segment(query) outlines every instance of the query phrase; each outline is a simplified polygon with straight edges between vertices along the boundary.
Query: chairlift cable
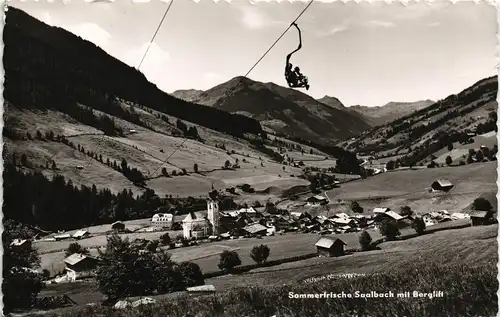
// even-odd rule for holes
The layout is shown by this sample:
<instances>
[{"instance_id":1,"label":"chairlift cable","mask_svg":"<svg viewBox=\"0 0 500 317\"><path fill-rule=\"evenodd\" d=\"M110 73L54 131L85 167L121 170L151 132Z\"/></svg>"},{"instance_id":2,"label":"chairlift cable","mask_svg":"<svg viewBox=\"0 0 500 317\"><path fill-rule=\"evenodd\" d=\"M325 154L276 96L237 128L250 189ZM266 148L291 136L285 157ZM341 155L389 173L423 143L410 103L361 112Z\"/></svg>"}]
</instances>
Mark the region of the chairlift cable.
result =
<instances>
[{"instance_id":1,"label":"chairlift cable","mask_svg":"<svg viewBox=\"0 0 500 317\"><path fill-rule=\"evenodd\" d=\"M221 105L231 94L239 85L244 77L247 77L250 73L281 39L291 27L293 23L294 23L301 17L314 1L315 0L311 0L309 3L295 19L288 27L278 38L271 46L259 59L249 70L228 93L226 93L223 99L220 99L217 105ZM176 151L189 139L185 138L180 145L176 147L172 153L162 163L150 176L150 177L154 175L176 152ZM218 106L214 105L215 109Z\"/></svg>"},{"instance_id":2,"label":"chairlift cable","mask_svg":"<svg viewBox=\"0 0 500 317\"><path fill-rule=\"evenodd\" d=\"M156 37L163 23L165 18L169 11L174 1L175 0L171 0L160 22L147 47L145 52L142 57L140 62L136 70L140 70L140 68L148 53L150 48ZM105 136L102 136L93 152L96 152L99 148L101 144L102 138ZM88 167L90 166L92 162L92 158L91 158L88 165L86 166Z\"/></svg>"}]
</instances>

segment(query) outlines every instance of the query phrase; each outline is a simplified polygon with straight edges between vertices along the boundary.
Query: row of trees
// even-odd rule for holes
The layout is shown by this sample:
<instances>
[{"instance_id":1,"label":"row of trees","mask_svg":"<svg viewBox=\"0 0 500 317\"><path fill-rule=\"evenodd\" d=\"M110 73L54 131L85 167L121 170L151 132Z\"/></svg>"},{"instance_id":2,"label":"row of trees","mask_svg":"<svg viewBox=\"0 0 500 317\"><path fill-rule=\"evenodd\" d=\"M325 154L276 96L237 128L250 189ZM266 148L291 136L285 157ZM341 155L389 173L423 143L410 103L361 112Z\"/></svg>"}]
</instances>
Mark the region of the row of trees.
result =
<instances>
[{"instance_id":1,"label":"row of trees","mask_svg":"<svg viewBox=\"0 0 500 317\"><path fill-rule=\"evenodd\" d=\"M130 189L114 195L107 187L98 191L95 185L89 187L82 185L78 187L73 184L71 180L66 180L62 175L55 175L50 181L40 172L29 173L20 172L14 165L7 163L3 174L4 184L4 203L3 210L5 218L16 220L23 223L36 225L48 230L75 229L93 225L108 223L117 220L125 220L149 217L158 211L167 211L174 207L176 199L166 199L162 200L150 189L145 190L143 194L135 197ZM186 200L187 204L179 207L187 208L195 202Z\"/></svg>"}]
</instances>

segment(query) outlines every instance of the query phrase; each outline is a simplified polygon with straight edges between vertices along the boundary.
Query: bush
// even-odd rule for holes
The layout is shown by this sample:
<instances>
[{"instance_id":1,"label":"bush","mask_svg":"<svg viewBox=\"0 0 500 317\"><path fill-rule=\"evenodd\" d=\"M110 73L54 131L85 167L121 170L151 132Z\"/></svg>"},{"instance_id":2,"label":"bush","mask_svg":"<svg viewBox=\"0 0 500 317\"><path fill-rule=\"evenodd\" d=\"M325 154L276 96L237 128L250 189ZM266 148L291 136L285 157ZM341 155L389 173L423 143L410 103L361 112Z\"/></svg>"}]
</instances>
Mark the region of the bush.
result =
<instances>
[{"instance_id":1,"label":"bush","mask_svg":"<svg viewBox=\"0 0 500 317\"><path fill-rule=\"evenodd\" d=\"M452 160L451 156L447 156L445 160L445 162L447 165L451 165L452 164Z\"/></svg>"},{"instance_id":2,"label":"bush","mask_svg":"<svg viewBox=\"0 0 500 317\"><path fill-rule=\"evenodd\" d=\"M253 247L250 254L251 258L258 264L262 264L266 261L270 254L270 250L268 246L263 244L261 244Z\"/></svg>"}]
</instances>

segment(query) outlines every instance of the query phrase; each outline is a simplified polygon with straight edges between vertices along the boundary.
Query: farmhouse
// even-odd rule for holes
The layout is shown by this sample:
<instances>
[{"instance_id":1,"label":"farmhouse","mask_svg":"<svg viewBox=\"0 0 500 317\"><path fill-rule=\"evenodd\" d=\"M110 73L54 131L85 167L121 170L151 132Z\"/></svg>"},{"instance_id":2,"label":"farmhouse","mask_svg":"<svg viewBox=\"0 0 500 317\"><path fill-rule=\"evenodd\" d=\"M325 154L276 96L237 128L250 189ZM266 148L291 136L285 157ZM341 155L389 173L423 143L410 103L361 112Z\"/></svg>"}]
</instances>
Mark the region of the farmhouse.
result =
<instances>
[{"instance_id":1,"label":"farmhouse","mask_svg":"<svg viewBox=\"0 0 500 317\"><path fill-rule=\"evenodd\" d=\"M344 254L344 247L346 243L339 239L335 239L324 237L323 237L319 239L315 245L316 247L318 256L327 256L325 257L339 256Z\"/></svg>"},{"instance_id":2,"label":"farmhouse","mask_svg":"<svg viewBox=\"0 0 500 317\"><path fill-rule=\"evenodd\" d=\"M264 226L260 224L256 223L257 224L252 224L245 227L243 229L246 233L251 235L253 236L262 235L266 235L267 231L267 227Z\"/></svg>"},{"instance_id":3,"label":"farmhouse","mask_svg":"<svg viewBox=\"0 0 500 317\"><path fill-rule=\"evenodd\" d=\"M63 234L59 235L55 235L54 238L56 241L61 240L69 239L71 236L68 234Z\"/></svg>"},{"instance_id":4,"label":"farmhouse","mask_svg":"<svg viewBox=\"0 0 500 317\"><path fill-rule=\"evenodd\" d=\"M80 278L92 276L93 270L97 267L98 259L94 257L77 253L75 253L64 259L66 266L65 271L66 269L67 276L69 280L74 281Z\"/></svg>"},{"instance_id":5,"label":"farmhouse","mask_svg":"<svg viewBox=\"0 0 500 317\"><path fill-rule=\"evenodd\" d=\"M75 232L72 237L75 239L81 239L89 235L90 234L89 231L85 230L79 230Z\"/></svg>"},{"instance_id":6,"label":"farmhouse","mask_svg":"<svg viewBox=\"0 0 500 317\"><path fill-rule=\"evenodd\" d=\"M441 180L434 181L431 185L432 192L433 191L442 191L447 192L451 190L454 186L450 181L443 179L439 179Z\"/></svg>"},{"instance_id":7,"label":"farmhouse","mask_svg":"<svg viewBox=\"0 0 500 317\"><path fill-rule=\"evenodd\" d=\"M162 228L170 228L172 225L173 220L173 216L172 214L164 213L154 214L151 220L151 224L153 227Z\"/></svg>"},{"instance_id":8,"label":"farmhouse","mask_svg":"<svg viewBox=\"0 0 500 317\"><path fill-rule=\"evenodd\" d=\"M307 199L307 205L310 206L317 206L327 204L328 202L326 198L320 195L315 195L317 196L313 196Z\"/></svg>"},{"instance_id":9,"label":"farmhouse","mask_svg":"<svg viewBox=\"0 0 500 317\"><path fill-rule=\"evenodd\" d=\"M10 246L11 246L17 249L29 249L29 248L31 244L32 243L28 240L24 239L15 239L11 242Z\"/></svg>"},{"instance_id":10,"label":"farmhouse","mask_svg":"<svg viewBox=\"0 0 500 317\"><path fill-rule=\"evenodd\" d=\"M120 221L118 221L114 222L111 226L111 229L114 230L120 231L125 230L125 224Z\"/></svg>"},{"instance_id":11,"label":"farmhouse","mask_svg":"<svg viewBox=\"0 0 500 317\"><path fill-rule=\"evenodd\" d=\"M470 217L472 226L485 225L489 224L490 221L492 217L493 213L492 211L484 211L472 210L470 213Z\"/></svg>"},{"instance_id":12,"label":"farmhouse","mask_svg":"<svg viewBox=\"0 0 500 317\"><path fill-rule=\"evenodd\" d=\"M376 214L382 214L387 212L391 210L390 208L382 207L376 207L378 208L374 208L373 213Z\"/></svg>"}]
</instances>

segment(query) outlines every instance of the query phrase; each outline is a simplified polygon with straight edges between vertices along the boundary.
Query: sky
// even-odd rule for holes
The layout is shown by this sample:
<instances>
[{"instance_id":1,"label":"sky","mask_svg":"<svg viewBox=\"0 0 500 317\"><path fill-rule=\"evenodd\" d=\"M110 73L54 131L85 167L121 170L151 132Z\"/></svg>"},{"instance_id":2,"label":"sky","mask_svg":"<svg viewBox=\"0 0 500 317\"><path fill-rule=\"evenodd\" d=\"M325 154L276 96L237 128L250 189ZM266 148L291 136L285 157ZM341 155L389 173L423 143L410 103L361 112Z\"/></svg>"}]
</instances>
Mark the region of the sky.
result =
<instances>
[{"instance_id":1,"label":"sky","mask_svg":"<svg viewBox=\"0 0 500 317\"><path fill-rule=\"evenodd\" d=\"M345 105L381 106L391 101L408 102L426 99L438 100L459 92L483 78L497 74L496 37L497 24L495 7L487 3L436 1L432 3L416 2L404 5L399 2L389 4L382 2L373 3L351 1L330 3L314 2L297 22L302 31L303 48L290 59L309 79L311 89L302 91L317 99L327 95L336 97ZM236 0L232 2L205 0L175 0L172 5L140 69L149 80L168 93L181 89L207 89L247 72L308 4L302 1L265 2ZM10 5L24 11L47 24L61 27L99 46L111 55L133 67L137 67L169 3L158 0L135 2L128 0L117 0L113 3L100 0L90 3L81 0L57 1L10 0ZM298 32L292 27L247 77L254 80L286 86L284 75L285 57L298 46Z\"/></svg>"}]
</instances>

